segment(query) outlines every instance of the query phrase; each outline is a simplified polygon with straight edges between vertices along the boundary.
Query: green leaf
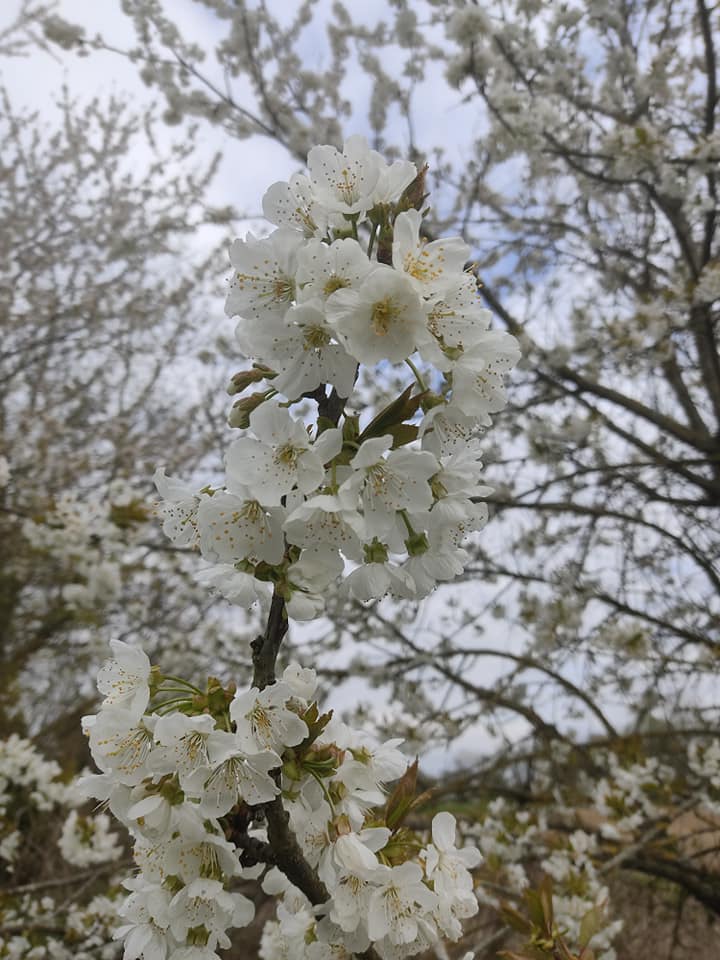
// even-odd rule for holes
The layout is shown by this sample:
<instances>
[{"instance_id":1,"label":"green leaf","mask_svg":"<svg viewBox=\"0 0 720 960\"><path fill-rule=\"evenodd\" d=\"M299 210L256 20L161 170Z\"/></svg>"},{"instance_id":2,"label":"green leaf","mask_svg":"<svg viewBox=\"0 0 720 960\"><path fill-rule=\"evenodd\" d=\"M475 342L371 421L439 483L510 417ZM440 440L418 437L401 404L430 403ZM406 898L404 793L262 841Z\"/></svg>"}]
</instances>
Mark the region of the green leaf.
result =
<instances>
[{"instance_id":1,"label":"green leaf","mask_svg":"<svg viewBox=\"0 0 720 960\"><path fill-rule=\"evenodd\" d=\"M529 935L532 931L533 927L529 919L522 914L510 904L504 901L500 905L501 914L506 923L513 929L521 933Z\"/></svg>"},{"instance_id":2,"label":"green leaf","mask_svg":"<svg viewBox=\"0 0 720 960\"><path fill-rule=\"evenodd\" d=\"M414 385L413 383L404 390L402 394L385 407L368 425L358 439L362 442L372 437L378 437L392 432L391 428L401 424L416 413L427 391L411 396Z\"/></svg>"},{"instance_id":3,"label":"green leaf","mask_svg":"<svg viewBox=\"0 0 720 960\"><path fill-rule=\"evenodd\" d=\"M418 435L418 427L414 425L402 423L390 428L387 432L393 437L392 449L396 449L415 440Z\"/></svg>"},{"instance_id":4,"label":"green leaf","mask_svg":"<svg viewBox=\"0 0 720 960\"><path fill-rule=\"evenodd\" d=\"M604 905L596 905L589 910L583 917L580 924L579 935L579 943L581 950L584 950L593 938L602 930L605 925L605 910Z\"/></svg>"},{"instance_id":5,"label":"green leaf","mask_svg":"<svg viewBox=\"0 0 720 960\"><path fill-rule=\"evenodd\" d=\"M413 764L409 765L402 777L399 779L393 792L387 801L385 818L387 825L391 830L395 830L402 822L411 808L417 786L418 762L417 757Z\"/></svg>"}]
</instances>

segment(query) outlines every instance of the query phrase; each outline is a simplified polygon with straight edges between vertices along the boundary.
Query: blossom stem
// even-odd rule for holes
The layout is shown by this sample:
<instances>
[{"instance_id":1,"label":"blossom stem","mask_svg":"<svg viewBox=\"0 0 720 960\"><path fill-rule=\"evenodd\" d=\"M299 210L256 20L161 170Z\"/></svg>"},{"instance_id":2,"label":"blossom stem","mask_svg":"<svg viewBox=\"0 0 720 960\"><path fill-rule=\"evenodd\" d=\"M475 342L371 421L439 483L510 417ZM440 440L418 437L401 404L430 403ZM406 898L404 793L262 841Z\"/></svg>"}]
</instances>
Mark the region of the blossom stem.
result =
<instances>
[{"instance_id":1,"label":"blossom stem","mask_svg":"<svg viewBox=\"0 0 720 960\"><path fill-rule=\"evenodd\" d=\"M182 678L172 675L162 675L162 682L169 680L183 687L190 689L194 692L201 695L204 692L190 682Z\"/></svg>"},{"instance_id":2,"label":"blossom stem","mask_svg":"<svg viewBox=\"0 0 720 960\"><path fill-rule=\"evenodd\" d=\"M164 709L181 703L186 703L186 704L191 702L189 697L176 697L161 702L160 704L155 705L154 712L159 712Z\"/></svg>"},{"instance_id":3,"label":"blossom stem","mask_svg":"<svg viewBox=\"0 0 720 960\"><path fill-rule=\"evenodd\" d=\"M323 782L321 777L314 771L309 771L311 775L317 782L334 816L336 815L335 807L328 791Z\"/></svg>"},{"instance_id":4,"label":"blossom stem","mask_svg":"<svg viewBox=\"0 0 720 960\"><path fill-rule=\"evenodd\" d=\"M370 260L372 254L378 230L378 225L376 222L372 227L368 245L367 255Z\"/></svg>"},{"instance_id":5,"label":"blossom stem","mask_svg":"<svg viewBox=\"0 0 720 960\"><path fill-rule=\"evenodd\" d=\"M416 532L410 523L408 515L406 509L402 509L398 511L401 516L409 535L412 536L416 534Z\"/></svg>"},{"instance_id":6,"label":"blossom stem","mask_svg":"<svg viewBox=\"0 0 720 960\"><path fill-rule=\"evenodd\" d=\"M409 367L412 371L421 390L426 391L428 389L418 369L414 363L408 358L406 358L405 362Z\"/></svg>"}]
</instances>

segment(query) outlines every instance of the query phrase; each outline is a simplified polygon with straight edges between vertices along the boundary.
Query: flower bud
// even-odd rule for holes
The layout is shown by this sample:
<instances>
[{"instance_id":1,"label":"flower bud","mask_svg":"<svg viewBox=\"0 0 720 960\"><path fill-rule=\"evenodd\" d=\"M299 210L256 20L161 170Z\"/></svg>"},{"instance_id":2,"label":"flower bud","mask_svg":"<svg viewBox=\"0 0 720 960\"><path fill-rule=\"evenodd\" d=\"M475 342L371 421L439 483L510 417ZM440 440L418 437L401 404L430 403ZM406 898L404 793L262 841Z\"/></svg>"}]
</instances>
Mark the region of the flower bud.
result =
<instances>
[{"instance_id":1,"label":"flower bud","mask_svg":"<svg viewBox=\"0 0 720 960\"><path fill-rule=\"evenodd\" d=\"M274 371L262 364L254 363L250 370L240 371L233 375L226 389L228 394L232 396L243 391L252 383L258 382L264 379L271 379L277 375Z\"/></svg>"},{"instance_id":2,"label":"flower bud","mask_svg":"<svg viewBox=\"0 0 720 960\"><path fill-rule=\"evenodd\" d=\"M425 190L425 182L427 173L429 169L427 162L418 172L414 180L410 183L401 196L396 207L398 212L414 209L421 211L429 194Z\"/></svg>"},{"instance_id":3,"label":"flower bud","mask_svg":"<svg viewBox=\"0 0 720 960\"><path fill-rule=\"evenodd\" d=\"M249 419L252 412L270 396L273 391L269 390L262 392L257 392L250 395L235 402L228 417L228 422L229 426L244 429L249 428Z\"/></svg>"}]
</instances>

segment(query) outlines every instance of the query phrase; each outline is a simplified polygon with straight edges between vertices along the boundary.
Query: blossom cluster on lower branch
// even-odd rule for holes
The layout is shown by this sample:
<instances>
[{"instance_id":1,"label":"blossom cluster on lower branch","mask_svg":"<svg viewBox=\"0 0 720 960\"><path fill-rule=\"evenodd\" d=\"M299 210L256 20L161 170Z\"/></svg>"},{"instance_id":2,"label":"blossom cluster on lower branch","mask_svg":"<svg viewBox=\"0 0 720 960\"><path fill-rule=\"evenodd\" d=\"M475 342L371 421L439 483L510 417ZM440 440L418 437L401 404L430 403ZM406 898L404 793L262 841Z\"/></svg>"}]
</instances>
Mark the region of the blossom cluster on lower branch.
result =
<instances>
[{"instance_id":1,"label":"blossom cluster on lower branch","mask_svg":"<svg viewBox=\"0 0 720 960\"><path fill-rule=\"evenodd\" d=\"M479 910L470 871L481 859L475 847L456 847L456 822L449 813L435 814L429 839L410 829L405 820L414 805L415 770L398 749L400 740L381 742L320 712L314 698L315 672L292 663L274 685L240 691L211 677L203 691L181 678L163 676L140 649L114 640L112 657L99 672L98 688L106 696L99 713L83 719L93 757L102 773L84 778L86 791L103 801L132 834L138 875L124 883L130 893L120 911L126 922L117 933L125 938L125 960L206 960L230 945L228 930L251 923L254 904L232 888L238 879L262 879L264 891L282 896L277 923L266 931L262 956L334 957L362 953L372 946L381 958L400 958L418 953L442 937L459 938L462 920ZM271 944L286 944L279 953Z\"/></svg>"},{"instance_id":2,"label":"blossom cluster on lower branch","mask_svg":"<svg viewBox=\"0 0 720 960\"><path fill-rule=\"evenodd\" d=\"M30 740L13 734L0 741L0 959L5 960L116 960L118 950L111 937L118 920L114 876L123 869L118 859L124 854L117 834L110 830L111 820L106 814L82 814L79 808L83 798L74 783L68 783L58 763L46 760Z\"/></svg>"}]
</instances>

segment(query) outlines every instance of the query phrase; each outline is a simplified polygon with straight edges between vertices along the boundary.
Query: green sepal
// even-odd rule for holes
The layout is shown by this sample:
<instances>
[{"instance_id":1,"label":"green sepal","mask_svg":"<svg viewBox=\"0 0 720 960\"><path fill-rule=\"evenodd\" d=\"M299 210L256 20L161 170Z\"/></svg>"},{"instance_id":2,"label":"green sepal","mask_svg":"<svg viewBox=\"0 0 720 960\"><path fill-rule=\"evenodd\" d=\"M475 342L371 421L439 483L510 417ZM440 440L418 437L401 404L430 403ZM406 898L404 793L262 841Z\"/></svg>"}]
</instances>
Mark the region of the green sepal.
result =
<instances>
[{"instance_id":1,"label":"green sepal","mask_svg":"<svg viewBox=\"0 0 720 960\"><path fill-rule=\"evenodd\" d=\"M365 563L384 563L388 561L388 551L387 546L379 541L376 536L370 544L365 544L363 547Z\"/></svg>"},{"instance_id":2,"label":"green sepal","mask_svg":"<svg viewBox=\"0 0 720 960\"><path fill-rule=\"evenodd\" d=\"M420 556L429 551L429 543L425 532L419 532L412 535L405 540L405 545L407 549L409 556Z\"/></svg>"}]
</instances>

